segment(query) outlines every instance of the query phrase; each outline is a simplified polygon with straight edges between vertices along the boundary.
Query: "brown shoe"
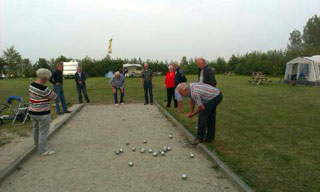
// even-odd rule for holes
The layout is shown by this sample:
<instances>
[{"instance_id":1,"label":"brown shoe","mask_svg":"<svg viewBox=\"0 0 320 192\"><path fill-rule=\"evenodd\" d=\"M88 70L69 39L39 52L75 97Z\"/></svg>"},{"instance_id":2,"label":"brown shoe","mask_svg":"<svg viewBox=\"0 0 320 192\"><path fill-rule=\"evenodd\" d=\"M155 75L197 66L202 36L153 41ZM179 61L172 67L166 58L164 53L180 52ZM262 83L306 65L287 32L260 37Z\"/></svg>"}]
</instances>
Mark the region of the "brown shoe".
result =
<instances>
[{"instance_id":1,"label":"brown shoe","mask_svg":"<svg viewBox=\"0 0 320 192\"><path fill-rule=\"evenodd\" d=\"M195 145L194 146L199 144L200 143L204 142L204 140L203 139L199 139L198 138L194 139L194 140L191 144L191 145Z\"/></svg>"}]
</instances>

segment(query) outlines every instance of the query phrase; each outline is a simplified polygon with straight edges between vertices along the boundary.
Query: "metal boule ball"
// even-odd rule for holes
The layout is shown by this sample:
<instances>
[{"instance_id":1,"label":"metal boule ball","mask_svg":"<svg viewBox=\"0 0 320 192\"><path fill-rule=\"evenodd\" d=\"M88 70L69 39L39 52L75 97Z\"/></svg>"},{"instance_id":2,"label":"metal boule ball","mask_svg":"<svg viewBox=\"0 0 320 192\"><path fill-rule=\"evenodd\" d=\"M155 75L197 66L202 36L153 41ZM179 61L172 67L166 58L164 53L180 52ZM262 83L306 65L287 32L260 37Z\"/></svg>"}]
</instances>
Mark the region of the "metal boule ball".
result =
<instances>
[{"instance_id":1,"label":"metal boule ball","mask_svg":"<svg viewBox=\"0 0 320 192\"><path fill-rule=\"evenodd\" d=\"M169 137L171 140L173 137L173 135L170 134Z\"/></svg>"},{"instance_id":2,"label":"metal boule ball","mask_svg":"<svg viewBox=\"0 0 320 192\"><path fill-rule=\"evenodd\" d=\"M146 144L148 142L145 140L143 140L143 143Z\"/></svg>"},{"instance_id":3,"label":"metal boule ball","mask_svg":"<svg viewBox=\"0 0 320 192\"><path fill-rule=\"evenodd\" d=\"M151 149L149 149L148 152L151 153L154 151Z\"/></svg>"},{"instance_id":4,"label":"metal boule ball","mask_svg":"<svg viewBox=\"0 0 320 192\"><path fill-rule=\"evenodd\" d=\"M136 148L132 147L132 151L135 152L136 150Z\"/></svg>"},{"instance_id":5,"label":"metal boule ball","mask_svg":"<svg viewBox=\"0 0 320 192\"><path fill-rule=\"evenodd\" d=\"M194 158L194 154L191 153L190 156L190 158Z\"/></svg>"},{"instance_id":6,"label":"metal boule ball","mask_svg":"<svg viewBox=\"0 0 320 192\"><path fill-rule=\"evenodd\" d=\"M167 147L167 150L170 151L171 151L171 147Z\"/></svg>"},{"instance_id":7,"label":"metal boule ball","mask_svg":"<svg viewBox=\"0 0 320 192\"><path fill-rule=\"evenodd\" d=\"M163 150L165 152L167 152L167 147L164 147Z\"/></svg>"},{"instance_id":8,"label":"metal boule ball","mask_svg":"<svg viewBox=\"0 0 320 192\"><path fill-rule=\"evenodd\" d=\"M131 144L127 141L126 144L127 145Z\"/></svg>"},{"instance_id":9,"label":"metal boule ball","mask_svg":"<svg viewBox=\"0 0 320 192\"><path fill-rule=\"evenodd\" d=\"M133 163L131 162L130 162L127 164L131 167L133 167Z\"/></svg>"},{"instance_id":10,"label":"metal boule ball","mask_svg":"<svg viewBox=\"0 0 320 192\"><path fill-rule=\"evenodd\" d=\"M118 150L121 152L122 154L124 151L122 148Z\"/></svg>"},{"instance_id":11,"label":"metal boule ball","mask_svg":"<svg viewBox=\"0 0 320 192\"><path fill-rule=\"evenodd\" d=\"M186 174L182 174L182 179L185 180L187 179L187 175Z\"/></svg>"},{"instance_id":12,"label":"metal boule ball","mask_svg":"<svg viewBox=\"0 0 320 192\"><path fill-rule=\"evenodd\" d=\"M166 154L164 153L166 152L162 151L160 152L161 156L164 156Z\"/></svg>"},{"instance_id":13,"label":"metal boule ball","mask_svg":"<svg viewBox=\"0 0 320 192\"><path fill-rule=\"evenodd\" d=\"M119 150L115 150L115 154L119 155L120 153L120 151Z\"/></svg>"},{"instance_id":14,"label":"metal boule ball","mask_svg":"<svg viewBox=\"0 0 320 192\"><path fill-rule=\"evenodd\" d=\"M145 151L144 147L143 149L142 147L140 150L141 153L144 153Z\"/></svg>"},{"instance_id":15,"label":"metal boule ball","mask_svg":"<svg viewBox=\"0 0 320 192\"><path fill-rule=\"evenodd\" d=\"M154 152L153 155L155 157L158 155L157 152Z\"/></svg>"}]
</instances>

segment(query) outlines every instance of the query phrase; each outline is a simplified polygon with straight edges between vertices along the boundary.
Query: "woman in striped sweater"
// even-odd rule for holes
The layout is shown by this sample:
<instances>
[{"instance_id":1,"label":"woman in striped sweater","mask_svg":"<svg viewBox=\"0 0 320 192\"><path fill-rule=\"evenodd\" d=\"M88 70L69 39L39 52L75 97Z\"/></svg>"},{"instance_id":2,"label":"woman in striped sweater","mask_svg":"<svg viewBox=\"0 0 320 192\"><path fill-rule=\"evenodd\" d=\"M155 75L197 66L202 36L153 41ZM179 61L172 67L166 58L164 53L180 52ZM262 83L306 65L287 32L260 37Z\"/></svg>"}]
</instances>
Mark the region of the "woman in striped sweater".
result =
<instances>
[{"instance_id":1,"label":"woman in striped sweater","mask_svg":"<svg viewBox=\"0 0 320 192\"><path fill-rule=\"evenodd\" d=\"M29 96L30 96L29 100L30 102L28 110L33 122L33 129L32 131L35 145L38 146L38 152L42 155L50 155L54 154L54 151L49 151L47 148L47 139L49 131L50 125L50 102L52 99L56 99L57 95L48 87L44 85L50 78L52 74L48 69L41 68L36 71L37 76L37 80L31 83L29 87Z\"/></svg>"}]
</instances>

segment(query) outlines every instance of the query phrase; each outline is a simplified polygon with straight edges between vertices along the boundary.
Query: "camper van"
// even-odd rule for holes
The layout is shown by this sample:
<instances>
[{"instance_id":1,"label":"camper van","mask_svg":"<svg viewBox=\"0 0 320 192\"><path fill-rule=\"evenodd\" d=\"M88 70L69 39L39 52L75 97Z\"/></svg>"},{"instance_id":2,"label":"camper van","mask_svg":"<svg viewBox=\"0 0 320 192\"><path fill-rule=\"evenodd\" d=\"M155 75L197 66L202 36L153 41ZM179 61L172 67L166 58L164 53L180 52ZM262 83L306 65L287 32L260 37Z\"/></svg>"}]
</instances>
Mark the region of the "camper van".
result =
<instances>
[{"instance_id":1,"label":"camper van","mask_svg":"<svg viewBox=\"0 0 320 192\"><path fill-rule=\"evenodd\" d=\"M142 70L142 66L139 64L124 64L123 67L123 72L126 78L127 77L140 77L141 75Z\"/></svg>"},{"instance_id":2,"label":"camper van","mask_svg":"<svg viewBox=\"0 0 320 192\"><path fill-rule=\"evenodd\" d=\"M77 71L77 67L79 66L79 62L75 61L72 61L68 62L63 62L63 68L64 66L63 72L63 76L66 78L74 78L74 76Z\"/></svg>"}]
</instances>

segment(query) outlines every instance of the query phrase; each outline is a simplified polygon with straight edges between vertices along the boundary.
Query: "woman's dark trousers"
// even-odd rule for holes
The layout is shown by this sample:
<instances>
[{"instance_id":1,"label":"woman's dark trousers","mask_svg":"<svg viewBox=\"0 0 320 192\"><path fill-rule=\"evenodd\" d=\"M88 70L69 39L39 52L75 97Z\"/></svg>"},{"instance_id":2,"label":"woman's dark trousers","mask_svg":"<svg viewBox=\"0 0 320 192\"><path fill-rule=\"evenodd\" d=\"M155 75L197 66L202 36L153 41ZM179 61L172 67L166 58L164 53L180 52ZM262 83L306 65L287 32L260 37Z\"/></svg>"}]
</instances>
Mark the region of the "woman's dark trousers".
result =
<instances>
[{"instance_id":1,"label":"woman's dark trousers","mask_svg":"<svg viewBox=\"0 0 320 192\"><path fill-rule=\"evenodd\" d=\"M167 107L170 107L172 99L174 100L174 106L176 109L177 105L177 101L175 99L175 88L167 88Z\"/></svg>"}]
</instances>

